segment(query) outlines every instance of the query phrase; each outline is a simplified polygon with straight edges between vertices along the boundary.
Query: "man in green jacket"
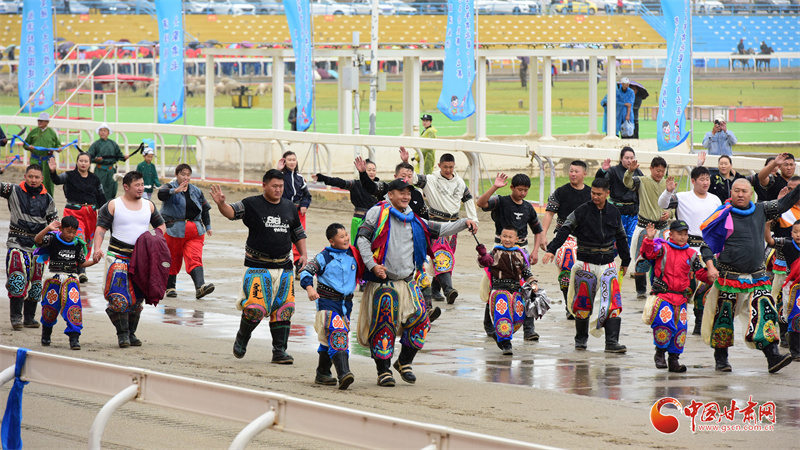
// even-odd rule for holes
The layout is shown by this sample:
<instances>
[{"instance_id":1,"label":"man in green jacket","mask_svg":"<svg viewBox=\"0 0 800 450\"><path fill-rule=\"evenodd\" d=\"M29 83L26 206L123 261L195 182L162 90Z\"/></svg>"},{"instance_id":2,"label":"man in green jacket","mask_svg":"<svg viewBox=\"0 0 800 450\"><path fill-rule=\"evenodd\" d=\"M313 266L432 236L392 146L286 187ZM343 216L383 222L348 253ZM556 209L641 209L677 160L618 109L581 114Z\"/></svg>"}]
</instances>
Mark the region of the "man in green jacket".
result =
<instances>
[{"instance_id":1,"label":"man in green jacket","mask_svg":"<svg viewBox=\"0 0 800 450\"><path fill-rule=\"evenodd\" d=\"M436 138L437 129L432 126L432 116L428 114L424 114L421 118L424 130L422 132L420 136L426 138ZM424 174L428 175L432 174L435 163L435 149L421 149L424 157Z\"/></svg>"},{"instance_id":2,"label":"man in green jacket","mask_svg":"<svg viewBox=\"0 0 800 450\"><path fill-rule=\"evenodd\" d=\"M39 147L56 149L61 147L58 136L54 130L48 127L50 118L48 113L43 112L38 116L37 127L30 131L27 136L23 148L31 152L31 163L40 165L43 168L48 167L48 160L52 155L52 151L45 151L35 150L31 147ZM54 189L54 185L51 179L49 170L42 170L43 178L43 184L48 192L53 195Z\"/></svg>"},{"instance_id":3,"label":"man in green jacket","mask_svg":"<svg viewBox=\"0 0 800 450\"><path fill-rule=\"evenodd\" d=\"M92 162L96 164L94 173L100 179L107 201L116 198L117 188L117 182L114 178L117 169L116 165L118 161L125 161L130 157L124 155L115 141L107 139L113 132L105 122L96 129L99 139L92 144L88 149L88 153Z\"/></svg>"}]
</instances>

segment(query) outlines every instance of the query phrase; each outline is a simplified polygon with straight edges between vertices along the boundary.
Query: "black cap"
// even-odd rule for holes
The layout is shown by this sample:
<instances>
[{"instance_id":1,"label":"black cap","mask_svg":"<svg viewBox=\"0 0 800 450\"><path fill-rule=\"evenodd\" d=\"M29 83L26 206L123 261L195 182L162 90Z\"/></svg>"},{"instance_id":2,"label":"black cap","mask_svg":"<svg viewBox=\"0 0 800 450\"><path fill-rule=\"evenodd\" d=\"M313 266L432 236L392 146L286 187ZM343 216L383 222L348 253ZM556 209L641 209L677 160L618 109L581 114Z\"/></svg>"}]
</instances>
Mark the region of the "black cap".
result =
<instances>
[{"instance_id":1,"label":"black cap","mask_svg":"<svg viewBox=\"0 0 800 450\"><path fill-rule=\"evenodd\" d=\"M414 186L408 183L403 179L397 178L388 184L388 191L399 190L403 190L407 188L414 189Z\"/></svg>"},{"instance_id":2,"label":"black cap","mask_svg":"<svg viewBox=\"0 0 800 450\"><path fill-rule=\"evenodd\" d=\"M424 114L423 116L422 114L421 120L427 120L432 121L432 116L429 114Z\"/></svg>"},{"instance_id":3,"label":"black cap","mask_svg":"<svg viewBox=\"0 0 800 450\"><path fill-rule=\"evenodd\" d=\"M689 229L688 225L685 221L681 220L674 220L670 225L670 231L682 231L687 230Z\"/></svg>"}]
</instances>

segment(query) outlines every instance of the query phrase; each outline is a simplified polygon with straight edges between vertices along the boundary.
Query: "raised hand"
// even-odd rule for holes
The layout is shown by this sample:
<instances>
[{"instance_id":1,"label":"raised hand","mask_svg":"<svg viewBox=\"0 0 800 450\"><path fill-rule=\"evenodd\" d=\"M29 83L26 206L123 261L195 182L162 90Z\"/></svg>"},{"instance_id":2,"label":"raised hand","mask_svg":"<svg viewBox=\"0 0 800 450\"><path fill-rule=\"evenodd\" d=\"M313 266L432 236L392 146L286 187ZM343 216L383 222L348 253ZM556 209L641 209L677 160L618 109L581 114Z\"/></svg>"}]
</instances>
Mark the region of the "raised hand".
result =
<instances>
[{"instance_id":1,"label":"raised hand","mask_svg":"<svg viewBox=\"0 0 800 450\"><path fill-rule=\"evenodd\" d=\"M628 171L634 173L639 166L638 160L635 159L631 161L628 167Z\"/></svg>"},{"instance_id":2,"label":"raised hand","mask_svg":"<svg viewBox=\"0 0 800 450\"><path fill-rule=\"evenodd\" d=\"M499 189L505 187L507 184L508 179L508 175L504 173L499 173L496 177L495 181L494 182L494 187Z\"/></svg>"},{"instance_id":3,"label":"raised hand","mask_svg":"<svg viewBox=\"0 0 800 450\"><path fill-rule=\"evenodd\" d=\"M225 203L226 199L226 197L224 193L223 193L220 185L212 185L211 188L211 196L215 203L220 204Z\"/></svg>"},{"instance_id":4,"label":"raised hand","mask_svg":"<svg viewBox=\"0 0 800 450\"><path fill-rule=\"evenodd\" d=\"M409 153L403 146L399 147L399 151L400 157L402 161L408 163L409 159Z\"/></svg>"},{"instance_id":5,"label":"raised hand","mask_svg":"<svg viewBox=\"0 0 800 450\"><path fill-rule=\"evenodd\" d=\"M703 166L706 160L707 154L707 152L706 151L702 151L698 153L698 166Z\"/></svg>"},{"instance_id":6,"label":"raised hand","mask_svg":"<svg viewBox=\"0 0 800 450\"><path fill-rule=\"evenodd\" d=\"M60 229L61 224L60 221L56 220L54 220L46 227L48 231L54 231Z\"/></svg>"},{"instance_id":7,"label":"raised hand","mask_svg":"<svg viewBox=\"0 0 800 450\"><path fill-rule=\"evenodd\" d=\"M646 228L646 237L651 240L653 240L655 236L657 231L652 223L649 223Z\"/></svg>"},{"instance_id":8,"label":"raised hand","mask_svg":"<svg viewBox=\"0 0 800 450\"><path fill-rule=\"evenodd\" d=\"M188 188L189 182L188 180L179 184L179 185L175 190L174 192L176 193L180 193L185 192Z\"/></svg>"},{"instance_id":9,"label":"raised hand","mask_svg":"<svg viewBox=\"0 0 800 450\"><path fill-rule=\"evenodd\" d=\"M50 158L48 161L48 165L51 172L55 172L57 169L57 164L54 158Z\"/></svg>"},{"instance_id":10,"label":"raised hand","mask_svg":"<svg viewBox=\"0 0 800 450\"><path fill-rule=\"evenodd\" d=\"M782 188L777 197L777 199L780 199L790 192L790 191L787 185L786 187Z\"/></svg>"},{"instance_id":11,"label":"raised hand","mask_svg":"<svg viewBox=\"0 0 800 450\"><path fill-rule=\"evenodd\" d=\"M666 190L671 193L673 193L677 187L677 183L674 176L668 176L666 182Z\"/></svg>"},{"instance_id":12,"label":"raised hand","mask_svg":"<svg viewBox=\"0 0 800 450\"><path fill-rule=\"evenodd\" d=\"M365 172L366 170L366 161L360 156L359 156L355 158L354 163L355 166L358 172Z\"/></svg>"},{"instance_id":13,"label":"raised hand","mask_svg":"<svg viewBox=\"0 0 800 450\"><path fill-rule=\"evenodd\" d=\"M790 155L787 153L781 153L776 156L774 163L776 166L780 166L784 164L787 160Z\"/></svg>"},{"instance_id":14,"label":"raised hand","mask_svg":"<svg viewBox=\"0 0 800 450\"><path fill-rule=\"evenodd\" d=\"M284 169L286 161L285 158L281 158L277 161L276 165L276 169L281 171Z\"/></svg>"},{"instance_id":15,"label":"raised hand","mask_svg":"<svg viewBox=\"0 0 800 450\"><path fill-rule=\"evenodd\" d=\"M610 169L611 165L611 160L612 159L608 158L604 160L601 166L602 170L607 171Z\"/></svg>"}]
</instances>

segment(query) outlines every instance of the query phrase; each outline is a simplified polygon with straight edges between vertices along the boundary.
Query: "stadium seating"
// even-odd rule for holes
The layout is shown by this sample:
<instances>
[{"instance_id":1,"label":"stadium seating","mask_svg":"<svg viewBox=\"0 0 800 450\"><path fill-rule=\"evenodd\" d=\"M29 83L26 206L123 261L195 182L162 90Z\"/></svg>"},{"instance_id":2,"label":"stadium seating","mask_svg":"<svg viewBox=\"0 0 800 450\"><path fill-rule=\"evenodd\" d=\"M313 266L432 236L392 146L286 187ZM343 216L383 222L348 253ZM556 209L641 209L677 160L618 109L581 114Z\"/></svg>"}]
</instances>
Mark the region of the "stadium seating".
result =
<instances>
[{"instance_id":1,"label":"stadium seating","mask_svg":"<svg viewBox=\"0 0 800 450\"><path fill-rule=\"evenodd\" d=\"M693 20L694 48L695 52L712 51L736 52L739 39L744 38L745 48L754 48L758 53L760 44L763 40L777 52L795 52L800 51L800 42L797 38L800 34L800 22L797 16L769 16L765 15L739 16L719 15L721 16L695 16Z\"/></svg>"}]
</instances>

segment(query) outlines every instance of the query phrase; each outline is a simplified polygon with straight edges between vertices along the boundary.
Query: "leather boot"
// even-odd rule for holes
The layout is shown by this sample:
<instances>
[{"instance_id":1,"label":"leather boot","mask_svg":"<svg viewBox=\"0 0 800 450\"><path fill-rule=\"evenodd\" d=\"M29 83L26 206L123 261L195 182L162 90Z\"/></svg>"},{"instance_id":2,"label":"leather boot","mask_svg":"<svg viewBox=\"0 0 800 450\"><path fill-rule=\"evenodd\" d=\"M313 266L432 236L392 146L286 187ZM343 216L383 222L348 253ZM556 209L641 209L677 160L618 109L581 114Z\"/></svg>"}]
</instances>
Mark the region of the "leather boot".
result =
<instances>
[{"instance_id":1,"label":"leather boot","mask_svg":"<svg viewBox=\"0 0 800 450\"><path fill-rule=\"evenodd\" d=\"M534 317L530 316L525 318L523 322L524 340L529 341L538 341L540 337L538 333L535 330Z\"/></svg>"},{"instance_id":2,"label":"leather boot","mask_svg":"<svg viewBox=\"0 0 800 450\"><path fill-rule=\"evenodd\" d=\"M168 297L173 298L177 297L176 285L176 281L177 275L169 275L167 283L167 288L165 292L165 296Z\"/></svg>"},{"instance_id":3,"label":"leather boot","mask_svg":"<svg viewBox=\"0 0 800 450\"><path fill-rule=\"evenodd\" d=\"M575 349L580 350L584 350L587 348L589 333L589 319L580 319L576 317L575 320L576 334L574 339L575 343Z\"/></svg>"},{"instance_id":4,"label":"leather boot","mask_svg":"<svg viewBox=\"0 0 800 450\"><path fill-rule=\"evenodd\" d=\"M490 312L488 302L485 306L485 311L483 324L484 330L488 337L494 337L495 333L494 324Z\"/></svg>"},{"instance_id":5,"label":"leather boot","mask_svg":"<svg viewBox=\"0 0 800 450\"><path fill-rule=\"evenodd\" d=\"M130 346L129 325L127 313L119 313L106 309L107 314L115 327L118 339L118 344L120 348L126 348Z\"/></svg>"},{"instance_id":6,"label":"leather boot","mask_svg":"<svg viewBox=\"0 0 800 450\"><path fill-rule=\"evenodd\" d=\"M510 340L506 340L500 341L498 339L497 343L498 347L502 350L502 354L508 356L513 355L513 348L512 344Z\"/></svg>"},{"instance_id":7,"label":"leather boot","mask_svg":"<svg viewBox=\"0 0 800 450\"><path fill-rule=\"evenodd\" d=\"M51 342L51 336L53 329L53 327L44 326L42 327L42 331L41 342L42 346L50 346Z\"/></svg>"},{"instance_id":8,"label":"leather boot","mask_svg":"<svg viewBox=\"0 0 800 450\"><path fill-rule=\"evenodd\" d=\"M79 275L79 281L81 284L86 283L89 281L88 277L86 274L86 269L83 267L78 267L77 272Z\"/></svg>"},{"instance_id":9,"label":"leather boot","mask_svg":"<svg viewBox=\"0 0 800 450\"><path fill-rule=\"evenodd\" d=\"M788 324L781 321L778 321L780 337L780 347L789 348L789 343L787 335L788 331Z\"/></svg>"},{"instance_id":10,"label":"leather boot","mask_svg":"<svg viewBox=\"0 0 800 450\"><path fill-rule=\"evenodd\" d=\"M694 326L692 333L692 335L701 335L703 310L701 309L695 309L694 312L695 321Z\"/></svg>"},{"instance_id":11,"label":"leather boot","mask_svg":"<svg viewBox=\"0 0 800 450\"><path fill-rule=\"evenodd\" d=\"M655 367L659 369L663 369L668 367L667 362L665 357L666 349L656 347L654 359L655 363Z\"/></svg>"},{"instance_id":12,"label":"leather boot","mask_svg":"<svg viewBox=\"0 0 800 450\"><path fill-rule=\"evenodd\" d=\"M135 336L136 331L140 320L141 313L128 313L129 331L129 340L131 346L142 346L142 341Z\"/></svg>"},{"instance_id":13,"label":"leather boot","mask_svg":"<svg viewBox=\"0 0 800 450\"><path fill-rule=\"evenodd\" d=\"M189 274L193 281L196 289L196 299L199 299L213 292L215 288L214 284L210 283L205 283L204 276L204 271L202 266L198 266L192 270Z\"/></svg>"},{"instance_id":14,"label":"leather boot","mask_svg":"<svg viewBox=\"0 0 800 450\"><path fill-rule=\"evenodd\" d=\"M35 301L25 300L23 303L23 324L24 328L39 328L40 326L39 322L36 321L35 316L38 303Z\"/></svg>"},{"instance_id":15,"label":"leather boot","mask_svg":"<svg viewBox=\"0 0 800 450\"><path fill-rule=\"evenodd\" d=\"M290 330L290 321L277 321L270 323L270 329L273 345L273 356L271 362L277 364L284 364L288 365L293 364L293 357L286 352Z\"/></svg>"},{"instance_id":16,"label":"leather boot","mask_svg":"<svg viewBox=\"0 0 800 450\"><path fill-rule=\"evenodd\" d=\"M432 296L432 300L437 301L443 301L446 299L442 294L441 290L441 286L439 282L437 277L432 276L431 285L430 285Z\"/></svg>"},{"instance_id":17,"label":"leather boot","mask_svg":"<svg viewBox=\"0 0 800 450\"><path fill-rule=\"evenodd\" d=\"M716 371L727 372L731 372L732 369L728 361L728 348L714 348L715 368Z\"/></svg>"},{"instance_id":18,"label":"leather boot","mask_svg":"<svg viewBox=\"0 0 800 450\"><path fill-rule=\"evenodd\" d=\"M788 332L789 348L794 361L800 361L800 332Z\"/></svg>"},{"instance_id":19,"label":"leather boot","mask_svg":"<svg viewBox=\"0 0 800 450\"><path fill-rule=\"evenodd\" d=\"M318 351L319 356L318 365L316 371L315 384L331 386L337 384L337 380L331 376L331 370L332 362L327 350Z\"/></svg>"},{"instance_id":20,"label":"leather boot","mask_svg":"<svg viewBox=\"0 0 800 450\"><path fill-rule=\"evenodd\" d=\"M680 354L676 353L669 353L668 362L668 371L675 373L682 373L688 371L685 365L680 364L679 360Z\"/></svg>"},{"instance_id":21,"label":"leather boot","mask_svg":"<svg viewBox=\"0 0 800 450\"><path fill-rule=\"evenodd\" d=\"M619 340L621 324L621 318L619 317L607 318L604 325L606 338L605 352L612 353L626 353L626 346L619 344Z\"/></svg>"},{"instance_id":22,"label":"leather boot","mask_svg":"<svg viewBox=\"0 0 800 450\"><path fill-rule=\"evenodd\" d=\"M403 345L397 360L393 366L399 373L403 381L413 385L416 381L416 376L412 373L411 364L415 356L418 351L418 349L405 345Z\"/></svg>"},{"instance_id":23,"label":"leather boot","mask_svg":"<svg viewBox=\"0 0 800 450\"><path fill-rule=\"evenodd\" d=\"M634 277L637 295L637 299L647 299L647 280L645 274L635 274Z\"/></svg>"},{"instance_id":24,"label":"leather boot","mask_svg":"<svg viewBox=\"0 0 800 450\"><path fill-rule=\"evenodd\" d=\"M23 327L23 316L22 312L23 308L23 299L19 298L10 298L10 319L12 326L14 330L21 330Z\"/></svg>"},{"instance_id":25,"label":"leather boot","mask_svg":"<svg viewBox=\"0 0 800 450\"><path fill-rule=\"evenodd\" d=\"M768 369L769 373L775 373L792 362L792 356L788 354L781 354L777 343L773 342L766 346L762 350L768 361Z\"/></svg>"},{"instance_id":26,"label":"leather boot","mask_svg":"<svg viewBox=\"0 0 800 450\"><path fill-rule=\"evenodd\" d=\"M258 323L252 323L246 320L243 316L240 321L240 325L236 337L233 348L233 353L236 358L241 359L245 355L248 343L253 331L258 325Z\"/></svg>"},{"instance_id":27,"label":"leather boot","mask_svg":"<svg viewBox=\"0 0 800 450\"><path fill-rule=\"evenodd\" d=\"M69 336L69 341L70 349L73 350L80 350L81 348L79 341L80 332L70 332L66 334Z\"/></svg>"},{"instance_id":28,"label":"leather boot","mask_svg":"<svg viewBox=\"0 0 800 450\"><path fill-rule=\"evenodd\" d=\"M338 390L346 390L354 381L354 377L349 368L349 354L345 351L338 351L333 355L332 360L338 376L339 383Z\"/></svg>"},{"instance_id":29,"label":"leather boot","mask_svg":"<svg viewBox=\"0 0 800 450\"><path fill-rule=\"evenodd\" d=\"M378 375L378 379L377 384L383 387L394 387L396 383L392 375L391 368L390 370L391 360L389 359L374 359Z\"/></svg>"}]
</instances>

